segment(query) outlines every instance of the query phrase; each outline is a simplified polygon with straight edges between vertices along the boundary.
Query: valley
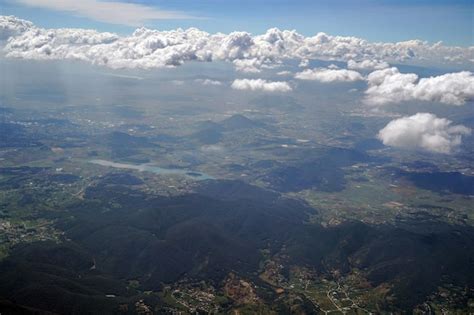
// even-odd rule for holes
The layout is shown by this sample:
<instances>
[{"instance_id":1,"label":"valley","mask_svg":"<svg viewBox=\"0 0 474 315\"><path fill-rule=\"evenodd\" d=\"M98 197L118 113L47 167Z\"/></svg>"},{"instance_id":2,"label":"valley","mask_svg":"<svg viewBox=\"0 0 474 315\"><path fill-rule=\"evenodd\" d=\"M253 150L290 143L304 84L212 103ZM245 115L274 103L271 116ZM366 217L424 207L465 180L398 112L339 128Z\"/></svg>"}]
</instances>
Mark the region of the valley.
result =
<instances>
[{"instance_id":1,"label":"valley","mask_svg":"<svg viewBox=\"0 0 474 315\"><path fill-rule=\"evenodd\" d=\"M71 107L69 114L54 109L43 118L34 120L17 110L3 110L1 128L10 134L11 142L3 144L0 153L1 224L0 229L0 294L20 307L66 313L100 310L105 313L174 314L182 313L243 314L367 314L414 311L421 314L427 310L471 312L474 304L472 269L474 230L471 192L455 188L459 180L472 181L472 175L460 157L452 157L449 165L431 160L420 167L397 162L397 153L380 147L360 148L358 144L365 136L363 131L352 139L319 138L295 131L292 118L283 115L269 125L264 111L229 114L212 111L190 117L176 115L174 123L184 127L173 131L158 114L147 113L146 120L153 121L154 128L148 128L139 114L139 119L128 118L126 123L111 119L100 124ZM440 176L453 176L453 185L446 186ZM418 286L416 292L406 291L410 286ZM65 303L51 304L53 298ZM304 123L304 114L297 119Z\"/></svg>"}]
</instances>

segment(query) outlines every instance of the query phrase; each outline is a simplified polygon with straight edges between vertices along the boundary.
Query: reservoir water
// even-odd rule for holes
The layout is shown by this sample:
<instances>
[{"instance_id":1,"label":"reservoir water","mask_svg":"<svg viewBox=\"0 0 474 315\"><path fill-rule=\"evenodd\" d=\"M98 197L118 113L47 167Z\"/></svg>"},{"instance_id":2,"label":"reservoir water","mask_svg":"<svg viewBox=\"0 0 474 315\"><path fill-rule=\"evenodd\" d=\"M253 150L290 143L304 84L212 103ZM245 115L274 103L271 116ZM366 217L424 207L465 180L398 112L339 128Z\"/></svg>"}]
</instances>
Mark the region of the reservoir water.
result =
<instances>
[{"instance_id":1,"label":"reservoir water","mask_svg":"<svg viewBox=\"0 0 474 315\"><path fill-rule=\"evenodd\" d=\"M147 164L137 164L119 163L106 160L98 159L93 159L88 162L99 165L104 166L122 169L127 169L136 170L142 172L144 171L162 175L180 175L197 180L201 180L214 179L213 177L204 173L192 170L172 168L164 168Z\"/></svg>"}]
</instances>

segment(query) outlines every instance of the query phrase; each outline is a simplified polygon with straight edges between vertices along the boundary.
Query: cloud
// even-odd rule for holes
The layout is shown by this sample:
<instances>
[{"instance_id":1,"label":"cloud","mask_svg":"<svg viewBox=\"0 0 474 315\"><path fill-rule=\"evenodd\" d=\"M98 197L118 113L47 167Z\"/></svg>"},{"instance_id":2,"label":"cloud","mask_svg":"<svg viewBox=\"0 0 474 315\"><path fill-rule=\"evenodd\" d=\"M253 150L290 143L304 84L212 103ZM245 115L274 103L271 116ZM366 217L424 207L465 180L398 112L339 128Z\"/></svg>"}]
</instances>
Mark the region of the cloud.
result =
<instances>
[{"instance_id":1,"label":"cloud","mask_svg":"<svg viewBox=\"0 0 474 315\"><path fill-rule=\"evenodd\" d=\"M338 82L351 82L360 80L364 80L363 76L359 73L355 71L351 70L343 69L326 69L323 68L319 69L307 69L301 72L295 74L295 79L306 80L314 80L325 83Z\"/></svg>"},{"instance_id":2,"label":"cloud","mask_svg":"<svg viewBox=\"0 0 474 315\"><path fill-rule=\"evenodd\" d=\"M125 2L109 1L87 0L16 0L21 4L34 7L43 8L59 11L65 11L101 22L133 26L141 26L147 21L152 20L175 19L187 19L194 18L182 12L174 11L160 10L155 8L143 5Z\"/></svg>"},{"instance_id":3,"label":"cloud","mask_svg":"<svg viewBox=\"0 0 474 315\"><path fill-rule=\"evenodd\" d=\"M19 19L13 16L0 16L0 40L5 40L13 36L17 36L34 27L33 23L25 20Z\"/></svg>"},{"instance_id":4,"label":"cloud","mask_svg":"<svg viewBox=\"0 0 474 315\"><path fill-rule=\"evenodd\" d=\"M298 67L303 68L305 68L309 66L310 61L307 59L302 59L299 64Z\"/></svg>"},{"instance_id":5,"label":"cloud","mask_svg":"<svg viewBox=\"0 0 474 315\"><path fill-rule=\"evenodd\" d=\"M347 63L347 67L348 69L357 70L377 70L384 69L389 67L388 63L384 61L374 60L370 60L366 59L359 62L353 60L349 60Z\"/></svg>"},{"instance_id":6,"label":"cloud","mask_svg":"<svg viewBox=\"0 0 474 315\"><path fill-rule=\"evenodd\" d=\"M452 121L442 118L437 118L434 114L426 113L417 113L417 114L393 120L387 124L384 128L379 131L378 137L385 145L402 148L415 149L419 148L428 151L449 154L461 144L462 136L471 134L471 130L463 125L452 125Z\"/></svg>"},{"instance_id":7,"label":"cloud","mask_svg":"<svg viewBox=\"0 0 474 315\"><path fill-rule=\"evenodd\" d=\"M354 37L335 36L319 33L314 36L306 37L294 31L282 30L273 28L260 35L252 35L246 32L219 33L213 34L201 31L195 28L161 31L144 28L138 28L133 34L126 36L92 30L63 28L55 29L46 29L37 27L31 23L14 17L0 16L0 33L7 41L3 48L6 57L43 60L77 59L114 68L141 68L145 69L177 66L190 61L208 62L217 61L233 62L237 70L247 72L257 72L267 68L272 68L288 61L302 62L301 66L307 66L311 60L324 60L339 61L362 60L361 65L367 60L377 60L381 62L446 64L453 63L457 65L464 63L470 66L474 47L451 47L437 43L432 45L422 41L410 41L394 43L375 43ZM93 0L77 1L42 0L38 1L22 0L37 4L52 3L74 8L98 3L91 14L109 14L121 21L134 24L150 18L179 17L175 15L163 15L161 11L135 4ZM125 5L116 16L109 11L97 9L109 5ZM147 12L140 14L133 13L142 9Z\"/></svg>"},{"instance_id":8,"label":"cloud","mask_svg":"<svg viewBox=\"0 0 474 315\"><path fill-rule=\"evenodd\" d=\"M223 146L219 145L202 145L200 149L205 152L209 153L216 152L221 152L225 150L225 148Z\"/></svg>"},{"instance_id":9,"label":"cloud","mask_svg":"<svg viewBox=\"0 0 474 315\"><path fill-rule=\"evenodd\" d=\"M474 98L474 77L472 73L467 71L446 74L434 77L418 79L417 75L413 73L404 74L400 73L396 67L375 71L368 75L368 88L365 93L366 97L365 102L372 105L381 105L389 103L396 103L404 101L412 101L416 100L438 102L450 105L463 105L465 102Z\"/></svg>"},{"instance_id":10,"label":"cloud","mask_svg":"<svg viewBox=\"0 0 474 315\"><path fill-rule=\"evenodd\" d=\"M218 86L222 85L222 82L217 80L205 79L197 79L194 81L203 85L207 85Z\"/></svg>"},{"instance_id":11,"label":"cloud","mask_svg":"<svg viewBox=\"0 0 474 315\"><path fill-rule=\"evenodd\" d=\"M277 75L282 76L291 76L292 74L292 72L287 70L285 70L277 72Z\"/></svg>"},{"instance_id":12,"label":"cloud","mask_svg":"<svg viewBox=\"0 0 474 315\"><path fill-rule=\"evenodd\" d=\"M237 59L233 61L236 70L241 72L252 73L256 73L261 72L262 61L256 58L252 58L254 59Z\"/></svg>"},{"instance_id":13,"label":"cloud","mask_svg":"<svg viewBox=\"0 0 474 315\"><path fill-rule=\"evenodd\" d=\"M288 92L292 91L291 86L286 82L280 82L268 81L261 79L235 79L231 86L233 89L242 90L248 90L257 91L257 90L269 92Z\"/></svg>"}]
</instances>

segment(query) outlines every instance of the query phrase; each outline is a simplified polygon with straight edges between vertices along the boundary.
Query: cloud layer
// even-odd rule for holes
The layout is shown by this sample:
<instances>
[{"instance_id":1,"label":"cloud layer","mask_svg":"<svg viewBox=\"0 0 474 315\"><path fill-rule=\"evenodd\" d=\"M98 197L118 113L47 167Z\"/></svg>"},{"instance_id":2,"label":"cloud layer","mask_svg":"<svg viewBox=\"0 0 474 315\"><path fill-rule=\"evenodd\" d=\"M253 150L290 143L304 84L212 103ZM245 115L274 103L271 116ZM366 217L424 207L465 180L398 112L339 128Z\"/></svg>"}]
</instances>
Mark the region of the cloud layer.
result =
<instances>
[{"instance_id":1,"label":"cloud layer","mask_svg":"<svg viewBox=\"0 0 474 315\"><path fill-rule=\"evenodd\" d=\"M439 118L433 114L427 113L417 113L417 114L393 120L387 124L384 128L379 131L378 137L385 145L402 148L415 149L422 149L428 151L449 154L461 144L462 136L471 134L471 130L465 126L459 125L452 125L451 121L443 118Z\"/></svg>"},{"instance_id":2,"label":"cloud layer","mask_svg":"<svg viewBox=\"0 0 474 315\"><path fill-rule=\"evenodd\" d=\"M280 82L268 81L261 79L235 79L231 86L233 89L240 90L264 91L267 92L288 92L292 91L291 86L286 82Z\"/></svg>"},{"instance_id":3,"label":"cloud layer","mask_svg":"<svg viewBox=\"0 0 474 315\"><path fill-rule=\"evenodd\" d=\"M390 68L382 70L377 70L368 75L368 88L366 92L366 102L373 105L382 105L388 103L396 103L404 101L411 101L415 100L439 102L451 105L463 105L465 102L474 98L474 77L473 73L466 71L454 73L450 73L434 77L418 79L417 75L413 73L405 74L400 73L397 68Z\"/></svg>"},{"instance_id":4,"label":"cloud layer","mask_svg":"<svg viewBox=\"0 0 474 315\"><path fill-rule=\"evenodd\" d=\"M395 43L372 43L355 37L331 36L321 32L314 36L306 37L294 31L270 29L264 34L253 36L246 32L233 32L229 34L211 34L192 28L186 30L158 31L139 27L131 36L121 36L114 34L81 29L45 29L37 27L31 23L14 17L0 16L0 37L8 40L4 48L5 56L12 57L34 59L77 59L114 68L155 68L179 65L187 61L202 61L207 62L221 60L233 62L238 70L257 73L261 68L278 66L287 59L305 61L316 59L326 60L351 61L353 67L377 67L381 65L369 65L365 60L380 60L380 62L421 62L442 63L457 62L471 64L474 47L452 47L415 40ZM144 14L141 18L154 18Z\"/></svg>"},{"instance_id":5,"label":"cloud layer","mask_svg":"<svg viewBox=\"0 0 474 315\"><path fill-rule=\"evenodd\" d=\"M357 72L352 70L342 69L326 69L307 69L303 71L296 74L295 77L296 79L305 80L314 80L325 83L338 82L352 82L362 80L364 80L364 78L361 74Z\"/></svg>"}]
</instances>

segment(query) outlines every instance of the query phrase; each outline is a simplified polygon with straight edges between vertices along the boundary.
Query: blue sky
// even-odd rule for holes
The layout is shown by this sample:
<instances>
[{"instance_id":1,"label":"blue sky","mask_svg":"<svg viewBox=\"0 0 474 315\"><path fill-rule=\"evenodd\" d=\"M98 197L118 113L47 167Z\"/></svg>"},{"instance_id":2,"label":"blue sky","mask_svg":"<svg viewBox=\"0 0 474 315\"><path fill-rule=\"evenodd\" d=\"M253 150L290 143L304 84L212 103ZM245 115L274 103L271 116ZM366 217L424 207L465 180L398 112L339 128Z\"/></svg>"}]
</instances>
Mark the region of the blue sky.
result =
<instances>
[{"instance_id":1,"label":"blue sky","mask_svg":"<svg viewBox=\"0 0 474 315\"><path fill-rule=\"evenodd\" d=\"M441 41L450 45L473 46L474 42L473 28L474 1L450 0L418 0L380 1L362 0L358 1L338 0L223 0L156 0L126 1L146 10L154 10L153 15L163 11L177 13L179 18L146 20L134 25L122 25L128 23L104 21L103 17L92 17L89 13L79 12L75 9L65 10L63 5L69 3L89 3L93 10L94 3L102 0L88 0L83 2L76 0L0 0L1 14L14 15L29 20L42 27L70 27L93 28L103 31L110 31L124 34L132 32L138 24L159 29L167 29L197 27L209 32L229 32L237 30L249 31L255 34L264 32L268 28L294 29L305 35L311 35L321 31L335 35L349 35L361 37L373 41L398 41L412 39L421 39L433 42ZM89 10L85 7L80 10Z\"/></svg>"}]
</instances>

